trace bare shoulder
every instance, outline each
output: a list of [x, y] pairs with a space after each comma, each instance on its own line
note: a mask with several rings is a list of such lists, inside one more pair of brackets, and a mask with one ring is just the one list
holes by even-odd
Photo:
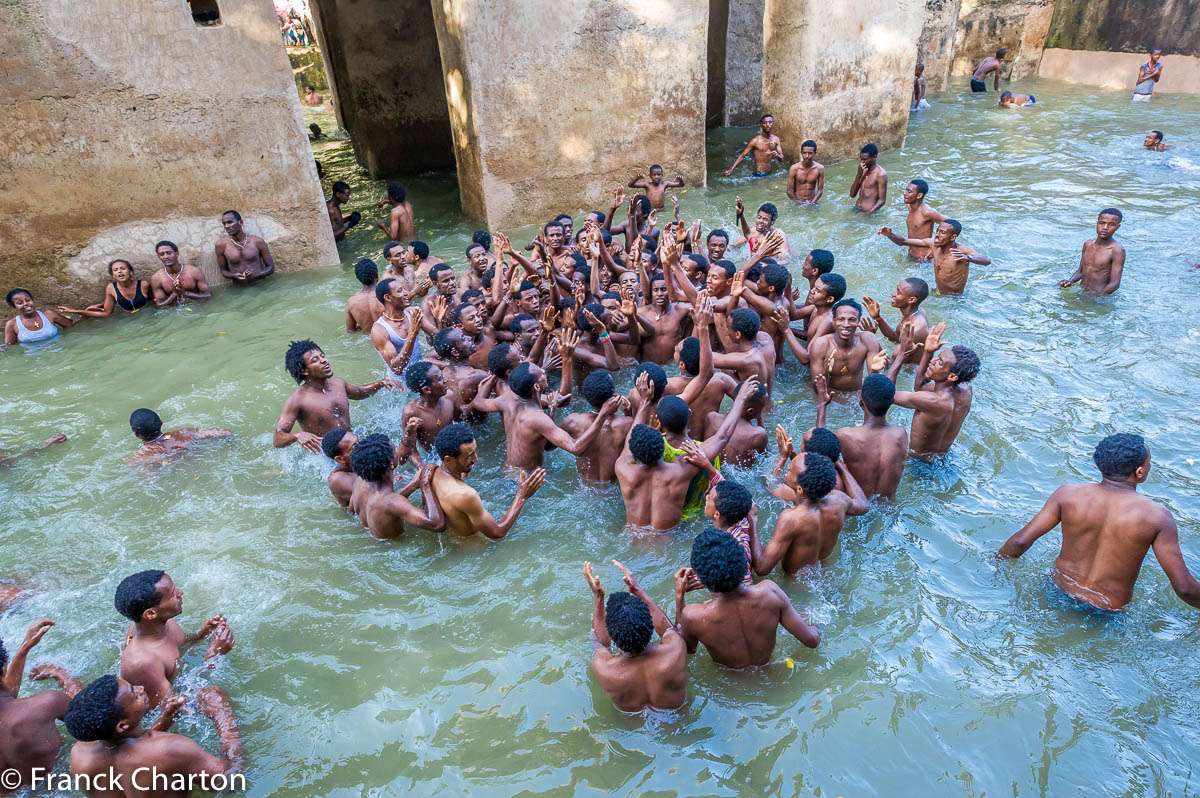
[[564, 418], [562, 425], [563, 429], [574, 435], [576, 430], [582, 430], [589, 426], [592, 418], [590, 414], [584, 413], [573, 413]]

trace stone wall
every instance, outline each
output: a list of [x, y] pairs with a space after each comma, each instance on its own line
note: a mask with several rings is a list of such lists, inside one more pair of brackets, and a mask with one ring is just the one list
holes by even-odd
[[709, 0], [707, 52], [707, 72], [706, 127], [721, 126], [725, 124], [726, 90], [726, 48], [728, 36], [729, 10], [729, 0]]
[[273, 232], [275, 261], [281, 270], [335, 263], [337, 256], [290, 69], [270, 4], [252, 0], [220, 0], [221, 24], [201, 27], [192, 19], [186, 3], [155, 0], [0, 0], [0, 69], [8, 102], [0, 136], [0, 173], [7, 177], [0, 189], [0, 271], [6, 285], [29, 287], [44, 305], [95, 302], [108, 260], [119, 256], [150, 265], [155, 241], [171, 233], [185, 253], [212, 250], [213, 224], [225, 209], [237, 208]]
[[924, 16], [924, 0], [860, 0], [856, 2], [831, 4], [814, 0], [767, 0], [764, 13], [763, 104], [774, 116], [787, 161], [798, 159], [801, 141], [810, 137], [817, 141], [822, 163], [855, 157], [863, 144], [871, 140], [882, 149], [902, 147], [907, 125], [913, 73]]
[[[1146, 54], [1151, 47], [1161, 47], [1165, 54], [1200, 56], [1200, 0], [1056, 0], [1053, 20], [1045, 46], [1067, 50], [1112, 51]], [[1167, 73], [1164, 67], [1164, 81]]]
[[724, 124], [732, 126], [757, 125], [762, 114], [768, 112], [762, 108], [763, 19], [766, 0], [729, 0], [729, 16], [727, 42], [725, 53], [725, 82]]
[[1042, 52], [1054, 11], [1053, 0], [961, 0], [950, 72], [955, 75], [970, 75], [979, 61], [1004, 46], [1008, 51], [1002, 76], [1006, 79], [1023, 79], [1037, 74]]
[[926, 0], [922, 33], [918, 45], [918, 60], [925, 64], [924, 75], [926, 82], [926, 91], [930, 93], [944, 89], [949, 75], [953, 55], [956, 26], [959, 10], [959, 0]]
[[405, 173], [452, 166], [454, 161], [444, 84], [430, 0], [313, 0], [314, 22], [335, 99], [339, 124], [350, 134], [358, 162], [374, 177], [385, 178]]
[[653, 163], [661, 163], [669, 176], [680, 172], [690, 185], [704, 184], [708, 0], [590, 0], [570, 9], [550, 0], [441, 0], [434, 7], [464, 212], [493, 228], [515, 226], [585, 208], [606, 207], [614, 188]]
[[[1148, 60], [1147, 54], [1098, 51], [1068, 50], [1045, 48], [1038, 76], [1068, 82], [1099, 86], [1108, 89], [1131, 91], [1135, 84], [1140, 65]], [[1155, 93], [1177, 93], [1200, 94], [1200, 58], [1186, 55], [1167, 55], [1162, 59], [1163, 69], [1162, 76], [1155, 89]]]

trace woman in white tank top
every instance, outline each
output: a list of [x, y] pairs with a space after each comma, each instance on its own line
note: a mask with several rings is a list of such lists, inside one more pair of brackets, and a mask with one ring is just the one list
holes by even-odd
[[20, 288], [9, 291], [6, 297], [7, 304], [17, 310], [18, 315], [7, 322], [4, 329], [4, 342], [5, 346], [17, 343], [27, 344], [51, 340], [59, 335], [59, 327], [70, 328], [74, 322], [68, 317], [54, 310], [44, 312], [37, 309], [30, 291]]

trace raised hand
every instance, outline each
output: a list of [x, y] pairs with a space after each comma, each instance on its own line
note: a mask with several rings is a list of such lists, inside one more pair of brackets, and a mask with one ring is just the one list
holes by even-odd
[[776, 441], [780, 456], [790, 459], [794, 458], [796, 454], [792, 440], [782, 425], [777, 425], [776, 430]]
[[648, 372], [643, 372], [636, 377], [634, 389], [639, 398], [643, 404], [649, 402], [653, 394], [650, 380]]
[[601, 416], [610, 416], [616, 413], [622, 407], [622, 401], [627, 401], [624, 397], [615, 395], [608, 398], [602, 405], [597, 414]]
[[592, 326], [594, 332], [598, 335], [602, 335], [608, 331], [607, 326], [591, 312], [585, 308], [581, 311], [584, 319]]
[[831, 400], [831, 394], [828, 385], [828, 379], [825, 373], [817, 373], [812, 375], [813, 382], [815, 391], [817, 395], [817, 400], [819, 404], [828, 404]]
[[714, 299], [710, 296], [706, 294], [697, 296], [696, 304], [692, 308], [691, 316], [695, 327], [712, 324], [714, 315]]
[[413, 290], [413, 295], [423, 295], [429, 291], [433, 286], [432, 281], [427, 278], [429, 277], [421, 277], [415, 284]]
[[624, 187], [618, 187], [615, 192], [612, 204], [612, 208], [615, 209], [621, 206], [625, 199]]
[[689, 233], [694, 245], [698, 247], [701, 237], [701, 221], [697, 218], [689, 232]]
[[198, 638], [207, 638], [212, 631], [223, 625], [227, 625], [227, 621], [223, 614], [218, 614], [207, 620], [203, 623], [198, 633]]
[[862, 330], [867, 332], [874, 333], [878, 330], [878, 324], [869, 316], [864, 316], [860, 318], [860, 323], [859, 325]]
[[583, 571], [587, 583], [594, 596], [602, 600], [604, 597], [604, 589], [598, 577], [594, 574], [591, 563], [585, 561]]
[[539, 321], [540, 328], [547, 333], [551, 333], [554, 329], [558, 316], [558, 311], [550, 306], [546, 306], [542, 311]]
[[946, 322], [941, 322], [933, 328], [925, 340], [924, 345], [927, 352], [931, 353], [935, 352], [943, 346], [941, 338], [947, 327]]
[[969, 261], [970, 255], [958, 247], [955, 247], [950, 250], [950, 253], [954, 258], [958, 262]]
[[580, 341], [580, 334], [578, 330], [574, 329], [564, 329], [559, 331], [558, 339], [560, 352], [563, 358], [567, 358], [572, 357]]
[[744, 215], [744, 206], [742, 198], [738, 195], [735, 199], [735, 204], [736, 214], [739, 218]]
[[740, 271], [734, 274], [730, 290], [730, 294], [733, 300], [732, 304], [740, 300], [745, 290], [745, 285], [746, 273]]
[[627, 317], [632, 318], [636, 311], [636, 299], [632, 287], [628, 286], [624, 286], [621, 290], [621, 302], [620, 311]]
[[877, 320], [880, 318], [880, 311], [878, 303], [872, 298], [868, 296], [862, 296], [863, 304], [870, 317]]
[[751, 376], [743, 382], [742, 386], [736, 398], [740, 398], [744, 397], [747, 400], [755, 394], [759, 388], [760, 382], [757, 376]]
[[586, 297], [587, 288], [581, 283], [574, 287], [574, 292], [573, 292], [576, 308], [581, 308], [584, 306]]
[[886, 351], [881, 349], [880, 351], [874, 354], [868, 362], [868, 369], [869, 373], [876, 373], [882, 371], [886, 368], [888, 356]]
[[573, 330], [577, 328], [576, 311], [575, 309], [571, 308], [562, 312], [561, 326], [565, 329]]
[[877, 232], [880, 235], [888, 236], [892, 234], [892, 229], [888, 226], [885, 225], [880, 227]]
[[215, 629], [210, 638], [206, 659], [210, 658], [214, 656], [228, 653], [232, 648], [234, 644], [234, 636], [228, 625], [222, 624]]
[[530, 473], [522, 472], [517, 488], [517, 495], [523, 499], [527, 499], [533, 496], [544, 483], [546, 474], [545, 469], [539, 468]]
[[514, 251], [512, 247], [510, 239], [504, 234], [500, 232], [493, 233], [494, 242], [503, 254], [511, 255]]
[[836, 347], [831, 346], [828, 354], [823, 363], [823, 373], [827, 375], [832, 374], [836, 358]]
[[21, 646], [27, 650], [32, 648], [38, 644], [51, 627], [55, 625], [55, 621], [48, 619], [43, 619], [30, 626]]
[[430, 311], [438, 325], [441, 326], [448, 312], [449, 308], [446, 297], [439, 295], [434, 297], [430, 304]]
[[785, 307], [779, 306], [775, 306], [771, 314], [771, 318], [775, 325], [782, 330], [790, 325], [790, 316], [788, 311]]
[[689, 440], [684, 442], [682, 448], [683, 450], [682, 459], [689, 464], [705, 471], [714, 470], [711, 462], [705, 454], [694, 441]]
[[631, 571], [618, 561], [614, 559], [612, 562], [616, 568], [622, 572], [623, 576], [623, 581], [630, 593], [636, 596], [644, 592]]

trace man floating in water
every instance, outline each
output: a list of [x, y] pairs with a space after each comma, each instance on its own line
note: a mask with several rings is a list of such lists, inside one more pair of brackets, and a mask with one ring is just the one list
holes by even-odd
[[877, 163], [878, 147], [873, 143], [867, 143], [860, 151], [860, 163], [850, 189], [850, 198], [856, 198], [855, 207], [862, 212], [871, 213], [882, 207], [886, 201], [887, 183], [887, 172]]
[[1105, 437], [1094, 449], [1093, 460], [1101, 474], [1100, 483], [1062, 486], [1052, 493], [1039, 513], [999, 549], [999, 557], [1019, 558], [1041, 537], [1062, 523], [1062, 546], [1051, 575], [1056, 585], [1073, 597], [1102, 610], [1120, 610], [1129, 603], [1146, 554], [1151, 548], [1177, 595], [1190, 606], [1200, 608], [1200, 583], [1192, 576], [1182, 556], [1175, 520], [1167, 509], [1137, 492], [1137, 486], [1145, 481], [1151, 469], [1151, 452], [1140, 435], [1120, 433]]
[[760, 133], [751, 139], [729, 169], [724, 172], [725, 177], [729, 177], [746, 156], [753, 153], [755, 168], [752, 174], [756, 177], [766, 176], [770, 173], [773, 160], [783, 160], [783, 154], [779, 137], [773, 134], [774, 118], [771, 114], [764, 114], [760, 120]]
[[247, 285], [263, 279], [274, 273], [275, 266], [266, 241], [262, 237], [252, 235], [244, 230], [242, 217], [237, 210], [228, 210], [220, 217], [227, 234], [220, 238], [214, 246], [218, 267], [222, 276], [230, 280], [236, 285]]
[[1007, 51], [1003, 47], [996, 50], [995, 55], [986, 57], [978, 64], [973, 73], [970, 84], [972, 92], [987, 92], [986, 81], [989, 74], [993, 74], [993, 91], [999, 91], [999, 85], [1001, 66]]
[[1001, 94], [998, 104], [999, 107], [1010, 108], [1022, 107], [1037, 104], [1034, 95], [1018, 94], [1010, 91], [1006, 91]]
[[223, 429], [202, 429], [191, 427], [179, 428], [164, 434], [162, 430], [162, 420], [155, 411], [145, 408], [139, 408], [130, 415], [130, 427], [135, 436], [142, 442], [142, 446], [130, 457], [130, 461], [141, 464], [162, 461], [189, 448], [194, 441], [233, 437], [233, 432]]
[[1119, 288], [1126, 256], [1124, 247], [1113, 238], [1123, 219], [1121, 211], [1115, 208], [1106, 208], [1098, 214], [1095, 239], [1084, 243], [1078, 268], [1072, 276], [1058, 283], [1065, 288], [1079, 282], [1083, 292], [1096, 295], [1110, 295]]
[[1160, 152], [1175, 146], [1174, 144], [1164, 143], [1164, 136], [1163, 132], [1156, 130], [1151, 130], [1146, 136], [1143, 143], [1143, 147], [1147, 150]]

